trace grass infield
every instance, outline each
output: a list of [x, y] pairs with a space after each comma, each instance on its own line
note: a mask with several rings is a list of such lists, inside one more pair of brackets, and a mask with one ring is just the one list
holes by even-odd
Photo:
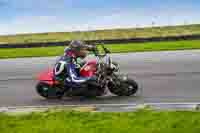
[[159, 111], [143, 110], [139, 110], [135, 112], [123, 113], [103, 113], [81, 112], [75, 112], [73, 111], [69, 112], [65, 111], [57, 112], [51, 112], [35, 113], [23, 115], [12, 115], [0, 114], [0, 129], [1, 133], [137, 133], [195, 133], [199, 133], [200, 129], [200, 112], [174, 111]]
[[[116, 44], [106, 45], [107, 48], [111, 50], [112, 53], [119, 53], [136, 52], [155, 51], [177, 50], [183, 50], [196, 49], [200, 49], [200, 40], [194, 40], [192, 41], [180, 41], [162, 42], [158, 42], [142, 43], [136, 44], [138, 43], [120, 44]], [[16, 48], [6, 49], [0, 49], [0, 58], [9, 58], [28, 57], [39, 57], [54, 56], [58, 56], [63, 54], [64, 47], [43, 47], [39, 48], [20, 48], [14, 49]]]
[[135, 38], [139, 38], [160, 37], [172, 36], [191, 35], [199, 35], [200, 33], [200, 24], [195, 24], [191, 25], [171, 26], [160, 27], [144, 28], [137, 28], [117, 29], [106, 30], [86, 31], [66, 32], [45, 33], [25, 34], [12, 35], [8, 35], [0, 36], [0, 45], [3, 44], [7, 44], [5, 43], [11, 44], [16, 43], [20, 45], [20, 44], [38, 42], [54, 42], [70, 40], [95, 40], [116, 39], [120, 39]]

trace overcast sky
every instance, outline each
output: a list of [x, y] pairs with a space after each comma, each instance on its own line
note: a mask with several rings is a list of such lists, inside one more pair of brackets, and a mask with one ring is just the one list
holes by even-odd
[[200, 0], [0, 0], [0, 34], [3, 35], [7, 34], [26, 33], [49, 32], [71, 31], [76, 30], [91, 30], [98, 29], [119, 28], [138, 27], [142, 27], [151, 26], [153, 21], [157, 25], [176, 25], [183, 24], [200, 23]]

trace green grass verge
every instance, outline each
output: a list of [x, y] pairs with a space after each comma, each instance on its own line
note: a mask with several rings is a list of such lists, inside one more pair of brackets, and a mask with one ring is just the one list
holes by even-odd
[[[200, 49], [200, 40], [194, 40], [192, 41], [182, 41], [164, 42], [157, 42], [145, 43], [133, 44], [135, 43], [126, 44], [106, 45], [107, 48], [111, 50], [111, 52], [116, 53], [136, 52], [152, 51], [156, 51], [175, 50], [179, 50], [196, 49]], [[53, 56], [62, 55], [64, 47], [43, 47], [41, 48], [28, 48], [10, 49], [0, 49], [0, 58], [8, 58], [27, 57], [36, 57]]]
[[63, 32], [51, 33], [31, 34], [12, 35], [4, 36], [0, 36], [0, 44], [7, 43], [11, 44], [14, 43], [21, 44], [25, 43], [40, 42], [53, 42], [71, 40], [78, 40], [76, 39], [83, 40], [92, 40], [99, 39], [97, 40], [108, 39], [116, 39], [133, 38], [137, 37], [138, 38], [159, 37], [172, 36], [189, 35], [193, 35], [200, 34], [200, 24], [193, 24], [195, 25], [175, 26], [160, 27], [146, 28], [136, 28], [122, 29], [102, 30], [83, 32]]
[[155, 111], [139, 110], [140, 111], [125, 113], [100, 113], [78, 112], [56, 112], [34, 113], [26, 115], [17, 115], [13, 116], [13, 115], [0, 114], [0, 129], [1, 133], [199, 133], [200, 129], [200, 112], [188, 112], [184, 111], [164, 112]]

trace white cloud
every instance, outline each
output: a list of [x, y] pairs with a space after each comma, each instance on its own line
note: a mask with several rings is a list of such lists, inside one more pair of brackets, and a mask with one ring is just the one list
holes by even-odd
[[78, 21], [74, 20], [67, 20], [66, 16], [25, 16], [17, 17], [11, 21], [10, 21], [6, 23], [0, 23], [0, 34], [3, 35], [7, 34], [26, 33], [50, 32], [61, 32], [65, 31], [84, 30], [104, 29], [119, 28], [126, 28], [139, 26], [140, 27], [152, 26], [152, 21], [154, 21], [157, 26], [167, 25], [171, 25], [184, 24], [185, 20], [188, 23], [200, 23], [200, 18], [198, 13], [191, 10], [179, 10], [181, 11], [175, 9], [173, 10], [155, 11], [151, 11], [139, 9], [137, 10], [131, 10], [112, 12], [105, 15], [106, 14], [99, 14], [95, 17], [91, 18], [83, 19], [77, 16], [75, 19], [79, 20]]
[[62, 31], [65, 27], [64, 22], [63, 24], [61, 18], [59, 18], [52, 16], [32, 16], [30, 17], [19, 17], [10, 22], [9, 22], [5, 24], [0, 24], [0, 34], [7, 34], [24, 33], [29, 33], [40, 32], [57, 31]]
[[0, 23], [0, 35], [14, 34], [29, 33], [33, 33], [52, 32], [57, 32], [72, 31], [83, 30], [87, 30], [88, 28], [88, 26], [83, 24], [75, 24], [77, 23], [72, 24], [72, 23], [67, 21], [66, 19], [62, 17], [52, 16], [32, 16], [28, 17], [18, 17], [7, 23]]
[[91, 28], [92, 29], [99, 29], [122, 28], [141, 27], [148, 27], [152, 26], [152, 23], [154, 23], [154, 26], [158, 26], [175, 25], [182, 25], [186, 23], [189, 24], [196, 23], [200, 23], [200, 18], [198, 12], [194, 12], [193, 10], [176, 9], [166, 10], [161, 9], [163, 10], [154, 11], [156, 10], [146, 9], [145, 10], [141, 9], [133, 10], [135, 9], [131, 10], [130, 10], [115, 12], [102, 16], [97, 17], [96, 19], [88, 24]]
[[[1, 0], [1, 3], [5, 3], [3, 4], [8, 6], [7, 7], [11, 8], [22, 9], [27, 9], [38, 8], [49, 9], [53, 9], [64, 8], [65, 4], [64, 5], [65, 1], [66, 0]], [[69, 5], [72, 1], [73, 0], [68, 0]]]

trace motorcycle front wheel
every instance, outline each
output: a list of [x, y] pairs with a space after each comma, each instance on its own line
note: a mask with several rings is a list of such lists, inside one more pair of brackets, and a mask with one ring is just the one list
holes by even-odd
[[51, 86], [46, 83], [40, 82], [36, 85], [36, 90], [39, 95], [47, 99], [61, 99], [63, 97], [64, 93], [64, 92], [59, 91], [58, 89]]
[[111, 93], [112, 93], [118, 96], [130, 96], [135, 94], [138, 90], [138, 86], [137, 82], [131, 79], [126, 79], [128, 80], [122, 80], [116, 81], [119, 83], [114, 82], [110, 82], [108, 83], [108, 87]]

